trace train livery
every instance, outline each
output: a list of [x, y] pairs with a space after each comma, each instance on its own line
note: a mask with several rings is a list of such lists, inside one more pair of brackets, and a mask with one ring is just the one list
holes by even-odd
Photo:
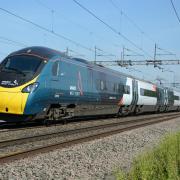
[[0, 65], [0, 121], [3, 122], [27, 121], [39, 119], [57, 120], [80, 116], [101, 115], [114, 115], [121, 116], [131, 114], [137, 114], [145, 112], [155, 112], [180, 111], [180, 92], [166, 87], [161, 87], [149, 82], [91, 63], [83, 59], [69, 57], [58, 51], [43, 47], [29, 47], [12, 53], [4, 59]]

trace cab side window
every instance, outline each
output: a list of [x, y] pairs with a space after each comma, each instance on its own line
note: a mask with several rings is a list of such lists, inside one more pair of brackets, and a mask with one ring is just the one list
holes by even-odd
[[59, 62], [58, 61], [54, 62], [54, 64], [52, 66], [52, 75], [54, 76], [58, 76], [59, 74]]

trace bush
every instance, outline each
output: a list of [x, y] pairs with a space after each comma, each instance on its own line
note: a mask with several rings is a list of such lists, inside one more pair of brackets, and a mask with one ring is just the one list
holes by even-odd
[[128, 173], [126, 173], [122, 171], [121, 170], [116, 173], [116, 176], [118, 180], [180, 180], [180, 131], [179, 133], [171, 135], [166, 136], [158, 146], [154, 148], [153, 149], [152, 151], [144, 153], [144, 154], [137, 157], [133, 162], [133, 163], [132, 167]]

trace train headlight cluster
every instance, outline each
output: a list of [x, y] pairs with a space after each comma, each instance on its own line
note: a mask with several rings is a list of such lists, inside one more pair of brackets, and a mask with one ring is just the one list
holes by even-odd
[[40, 83], [35, 82], [37, 83], [33, 83], [29, 85], [22, 89], [22, 93], [32, 93], [33, 92], [38, 88], [39, 84]]

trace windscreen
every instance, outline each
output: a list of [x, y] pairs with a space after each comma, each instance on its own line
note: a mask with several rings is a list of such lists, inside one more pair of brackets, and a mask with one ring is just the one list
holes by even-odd
[[40, 71], [42, 68], [42, 66], [44, 63], [43, 59], [40, 58], [35, 56], [23, 55], [17, 55], [8, 57], [1, 63], [0, 68], [0, 86], [5, 87], [14, 87], [19, 86], [29, 81], [35, 77]]

